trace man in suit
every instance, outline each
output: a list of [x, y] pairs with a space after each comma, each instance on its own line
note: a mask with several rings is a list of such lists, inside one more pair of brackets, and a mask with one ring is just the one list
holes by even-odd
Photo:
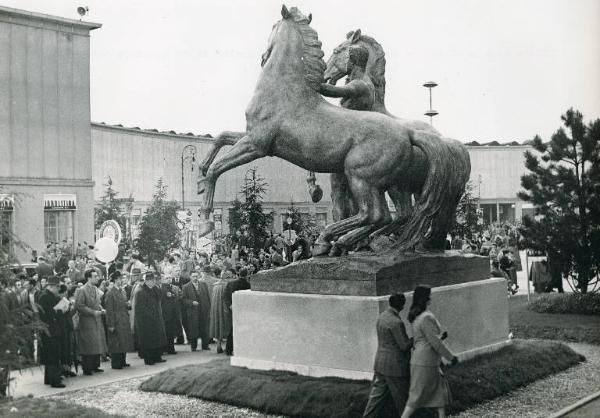
[[401, 414], [408, 398], [410, 383], [410, 351], [412, 344], [406, 333], [404, 324], [399, 314], [405, 305], [406, 297], [402, 294], [392, 294], [389, 299], [389, 307], [378, 316], [377, 327], [378, 346], [375, 358], [374, 369], [374, 376], [370, 396], [363, 417], [377, 417], [390, 395], [393, 400], [397, 411], [396, 416]]

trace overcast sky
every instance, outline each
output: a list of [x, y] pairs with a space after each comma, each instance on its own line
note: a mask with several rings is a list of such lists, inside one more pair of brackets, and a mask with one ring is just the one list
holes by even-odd
[[[327, 58], [348, 31], [359, 28], [379, 41], [386, 52], [387, 108], [398, 116], [427, 120], [423, 113], [429, 106], [425, 81], [434, 80], [440, 85], [433, 90], [433, 107], [440, 112], [433, 124], [445, 135], [463, 141], [524, 141], [539, 133], [545, 140], [559, 127], [561, 114], [571, 106], [581, 110], [587, 119], [600, 118], [600, 0], [426, 1], [353, 1], [298, 0], [287, 4], [313, 15], [312, 27], [318, 32]], [[281, 0], [233, 1], [174, 0], [170, 1], [131, 0], [0, 0], [1, 5], [77, 19], [76, 6], [89, 6], [88, 20], [104, 24], [91, 37], [91, 106], [93, 121], [186, 132], [215, 134], [223, 130], [243, 130], [245, 126], [244, 110], [251, 97], [260, 69], [259, 63], [273, 23], [280, 19]]]

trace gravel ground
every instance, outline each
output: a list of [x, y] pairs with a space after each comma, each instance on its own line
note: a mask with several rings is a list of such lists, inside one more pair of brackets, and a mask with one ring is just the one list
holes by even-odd
[[585, 356], [587, 361], [560, 373], [551, 376], [488, 402], [483, 403], [456, 416], [462, 418], [475, 418], [484, 417], [494, 418], [517, 417], [546, 417], [572, 404], [596, 391], [600, 390], [600, 346], [594, 345], [574, 343], [567, 344], [576, 351]]
[[[565, 371], [536, 382], [525, 387], [461, 413], [456, 417], [465, 418], [545, 417], [579, 400], [600, 389], [600, 346], [584, 344], [569, 343], [573, 349], [587, 358], [586, 362]], [[100, 409], [108, 413], [137, 417], [208, 417], [238, 418], [276, 417], [248, 409], [176, 395], [144, 392], [138, 390], [139, 384], [148, 377], [141, 377], [53, 396], [52, 398]]]
[[203, 417], [240, 418], [277, 417], [277, 416], [264, 414], [245, 408], [239, 408], [227, 405], [183, 396], [140, 391], [138, 388], [141, 382], [147, 379], [147, 377], [136, 378], [66, 393], [61, 395], [50, 396], [54, 399], [59, 399], [67, 402], [89, 407], [94, 407], [111, 414], [117, 414], [121, 416], [157, 418], [172, 417]]

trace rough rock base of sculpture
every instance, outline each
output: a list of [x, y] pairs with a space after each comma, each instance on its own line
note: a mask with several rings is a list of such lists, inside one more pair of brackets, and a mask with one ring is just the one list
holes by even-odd
[[394, 292], [409, 292], [418, 284], [425, 284], [433, 287], [481, 280], [489, 277], [489, 258], [473, 255], [466, 255], [456, 251], [447, 251], [442, 253], [393, 253], [387, 254], [359, 253], [347, 256], [316, 258], [300, 261], [281, 268], [259, 272], [252, 279], [252, 290], [274, 292], [375, 296], [388, 295]]
[[[375, 325], [380, 312], [388, 307], [387, 296], [359, 296], [325, 295], [255, 291], [248, 290], [233, 293], [234, 355], [231, 359], [231, 365], [266, 370], [287, 370], [310, 376], [335, 376], [352, 379], [371, 379], [377, 341]], [[464, 360], [476, 354], [497, 349], [507, 343], [508, 333], [508, 304], [506, 294], [506, 281], [502, 277], [432, 288], [432, 310], [449, 334], [447, 341], [450, 348]], [[412, 298], [412, 292], [406, 292], [407, 302], [401, 315], [405, 322]], [[407, 322], [407, 332], [411, 335], [411, 328]]]

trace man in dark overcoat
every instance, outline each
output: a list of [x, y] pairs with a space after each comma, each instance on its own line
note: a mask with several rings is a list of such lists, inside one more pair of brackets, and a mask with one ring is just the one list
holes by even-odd
[[251, 286], [247, 279], [248, 273], [248, 268], [241, 268], [238, 274], [240, 276], [236, 279], [228, 283], [226, 288], [224, 297], [225, 303], [229, 308], [230, 312], [229, 319], [231, 322], [229, 329], [229, 334], [226, 342], [225, 353], [230, 356], [233, 355], [233, 320], [232, 297], [234, 292], [241, 290], [246, 290], [251, 288]]
[[198, 272], [194, 271], [191, 275], [191, 281], [183, 286], [182, 293], [182, 299], [185, 311], [184, 312], [188, 326], [188, 340], [190, 343], [192, 352], [197, 350], [198, 338], [201, 338], [201, 346], [202, 350], [209, 350], [209, 332], [211, 301], [208, 286], [205, 281], [200, 281]]
[[112, 286], [105, 295], [106, 323], [108, 332], [107, 337], [108, 352], [110, 353], [112, 369], [121, 369], [129, 366], [126, 361], [126, 353], [134, 351], [134, 346], [133, 337], [130, 325], [129, 308], [129, 303], [126, 298], [126, 294], [123, 288], [123, 278], [120, 272], [116, 271], [111, 277]]
[[35, 268], [36, 274], [38, 274], [39, 278], [46, 278], [52, 276], [54, 273], [52, 265], [48, 263], [45, 257], [43, 256], [39, 256], [38, 259], [38, 264]]
[[104, 372], [100, 367], [100, 356], [106, 354], [107, 350], [105, 331], [102, 318], [105, 312], [101, 305], [101, 295], [99, 290], [96, 286], [100, 279], [99, 273], [95, 270], [87, 270], [83, 276], [87, 281], [85, 285], [78, 289], [75, 295], [75, 308], [79, 315], [79, 325], [77, 335], [78, 347], [79, 353], [82, 358], [82, 367], [84, 375], [90, 375], [94, 372]]
[[373, 382], [368, 402], [363, 417], [377, 417], [384, 407], [387, 399], [391, 396], [397, 411], [395, 416], [400, 416], [408, 398], [410, 383], [410, 351], [412, 344], [406, 333], [404, 324], [399, 314], [405, 304], [406, 298], [402, 293], [391, 295], [389, 299], [389, 307], [380, 314], [377, 323], [377, 332], [378, 346], [375, 358]]
[[145, 364], [150, 365], [160, 362], [167, 361], [161, 358], [162, 352], [167, 343], [161, 305], [161, 292], [155, 280], [155, 273], [150, 271], [145, 274], [145, 279], [143, 283], [138, 286], [139, 290], [134, 291], [134, 332], [139, 352], [144, 359]]
[[47, 333], [41, 331], [41, 363], [45, 366], [44, 371], [44, 383], [50, 385], [54, 388], [63, 388], [66, 386], [61, 382], [62, 372], [61, 358], [62, 340], [65, 334], [64, 325], [64, 321], [61, 320], [59, 312], [55, 308], [61, 300], [58, 294], [60, 282], [58, 276], [51, 276], [45, 289], [41, 293], [39, 300], [40, 310], [39, 314], [40, 318], [48, 327]]
[[164, 275], [161, 280], [161, 304], [167, 343], [164, 350], [167, 354], [176, 354], [174, 343], [175, 338], [182, 334], [181, 312], [180, 305], [180, 296], [181, 290], [176, 286], [172, 284], [172, 277], [168, 275]]

